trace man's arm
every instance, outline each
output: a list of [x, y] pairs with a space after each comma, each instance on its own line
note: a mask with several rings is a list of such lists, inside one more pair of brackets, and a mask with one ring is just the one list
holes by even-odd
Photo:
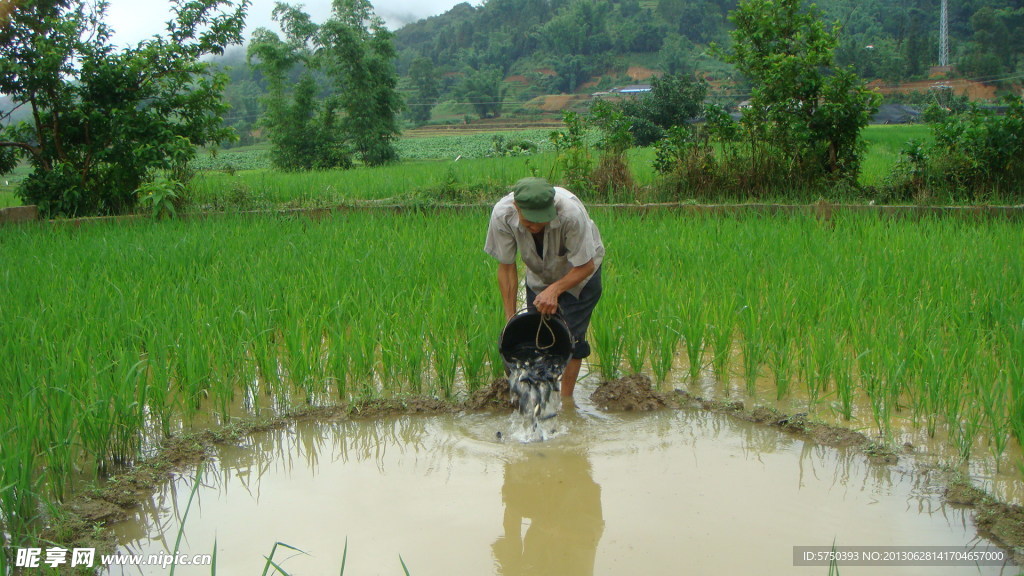
[[563, 277], [550, 285], [535, 298], [534, 304], [538, 311], [544, 314], [553, 314], [558, 312], [558, 299], [561, 294], [580, 283], [595, 271], [595, 264], [593, 258], [586, 263], [573, 268]]
[[497, 276], [500, 294], [502, 299], [503, 307], [506, 316], [506, 320], [510, 319], [515, 315], [516, 309], [518, 286], [519, 281], [517, 267], [516, 263], [508, 264], [503, 264], [499, 263]]

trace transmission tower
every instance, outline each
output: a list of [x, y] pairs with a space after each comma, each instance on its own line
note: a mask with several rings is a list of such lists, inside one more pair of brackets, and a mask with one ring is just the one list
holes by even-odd
[[940, 26], [939, 39], [939, 66], [944, 67], [949, 65], [948, 23], [948, 11], [947, 0], [941, 0]]

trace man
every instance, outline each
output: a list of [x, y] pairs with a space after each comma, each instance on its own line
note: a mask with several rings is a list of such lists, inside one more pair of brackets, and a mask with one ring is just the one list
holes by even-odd
[[601, 295], [601, 266], [605, 251], [598, 228], [590, 218], [582, 202], [568, 190], [554, 187], [542, 178], [523, 178], [514, 185], [511, 193], [501, 199], [492, 210], [484, 251], [498, 260], [498, 286], [507, 320], [514, 315], [517, 307], [518, 275], [515, 255], [520, 254], [526, 268], [526, 302], [528, 309], [547, 314], [561, 313], [569, 326], [575, 342], [574, 354], [562, 375], [561, 394], [565, 397], [572, 396], [583, 358], [590, 356], [590, 346], [585, 337], [592, 313]]

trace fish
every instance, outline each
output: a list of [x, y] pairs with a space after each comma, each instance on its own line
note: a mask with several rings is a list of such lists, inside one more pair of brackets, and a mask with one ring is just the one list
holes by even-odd
[[533, 419], [534, 423], [556, 416], [556, 403], [552, 401], [552, 392], [559, 392], [561, 375], [566, 365], [566, 360], [536, 351], [534, 354], [520, 355], [510, 363], [508, 376], [511, 401], [521, 415]]

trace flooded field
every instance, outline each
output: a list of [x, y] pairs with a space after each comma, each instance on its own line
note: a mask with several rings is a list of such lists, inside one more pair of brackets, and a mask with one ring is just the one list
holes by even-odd
[[[642, 413], [603, 413], [584, 400], [593, 389], [577, 388], [577, 403], [563, 406], [557, 417], [544, 422], [545, 441], [525, 442], [521, 424], [506, 413], [387, 417], [362, 421], [297, 422], [292, 428], [253, 435], [242, 447], [223, 448], [204, 467], [182, 531], [180, 524], [196, 479], [185, 475], [164, 486], [127, 521], [115, 526], [122, 554], [171, 552], [181, 531], [180, 554], [215, 554], [218, 573], [259, 574], [277, 541], [302, 550], [303, 554], [279, 546], [272, 559], [290, 574], [338, 574], [346, 548], [345, 574], [402, 574], [404, 564], [413, 576], [440, 574], [829, 574], [828, 565], [794, 566], [794, 547], [936, 546], [985, 547], [990, 543], [978, 537], [969, 512], [943, 504], [939, 482], [904, 458], [898, 466], [872, 464], [862, 452], [807, 443], [777, 430], [704, 411], [670, 410]], [[1019, 574], [1013, 566], [840, 566], [841, 574]], [[177, 566], [176, 575], [210, 574], [210, 567]], [[124, 573], [166, 574], [166, 568], [130, 567]]]

